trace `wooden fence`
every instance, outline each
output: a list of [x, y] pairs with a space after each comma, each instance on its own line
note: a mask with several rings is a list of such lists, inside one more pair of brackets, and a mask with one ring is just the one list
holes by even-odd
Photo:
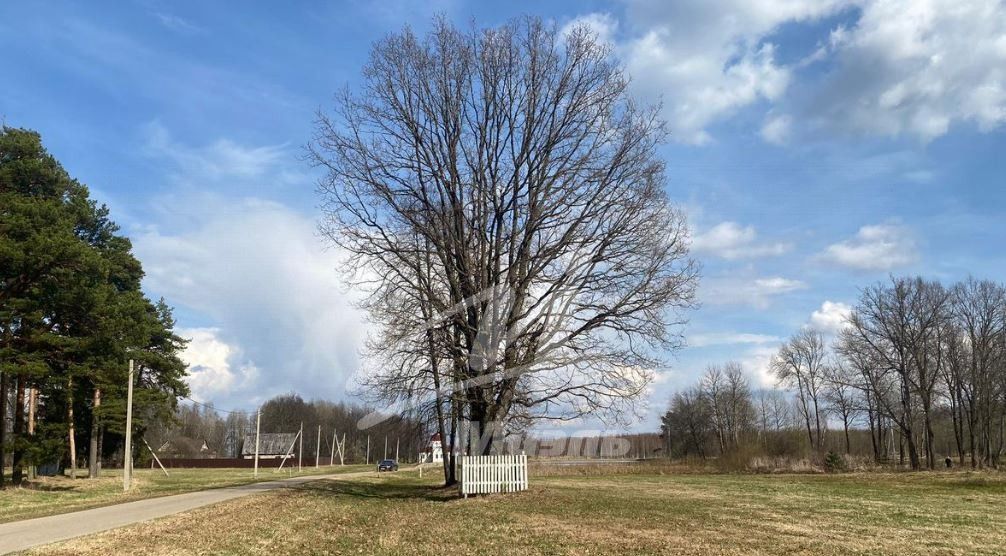
[[466, 497], [470, 494], [482, 494], [523, 491], [528, 489], [528, 474], [527, 455], [513, 455], [463, 456], [458, 458], [459, 472], [458, 471], [460, 495]]

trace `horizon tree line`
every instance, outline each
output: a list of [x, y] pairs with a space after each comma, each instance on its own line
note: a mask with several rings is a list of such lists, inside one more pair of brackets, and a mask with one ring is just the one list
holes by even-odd
[[[864, 288], [842, 329], [833, 337], [805, 326], [781, 346], [769, 365], [777, 383], [776, 388], [753, 392], [738, 363], [709, 367], [697, 385], [673, 395], [661, 425], [669, 450], [678, 455], [725, 456], [744, 448], [771, 453], [767, 442], [788, 438], [779, 454], [797, 456], [807, 453], [821, 457], [826, 450], [841, 449], [850, 454], [855, 436], [869, 435], [868, 454], [877, 464], [888, 462], [896, 448], [898, 462], [914, 469], [935, 469], [945, 464], [940, 458], [955, 458], [960, 466], [999, 468], [1006, 445], [1006, 287], [997, 282], [970, 277], [948, 286], [921, 277], [894, 277]], [[793, 444], [793, 435], [802, 429], [805, 442]], [[829, 422], [841, 426], [838, 436], [829, 433]]]

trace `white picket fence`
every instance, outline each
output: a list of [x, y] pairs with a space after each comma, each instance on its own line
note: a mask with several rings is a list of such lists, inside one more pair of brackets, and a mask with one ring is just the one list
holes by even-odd
[[459, 472], [458, 471], [460, 495], [466, 497], [470, 494], [482, 494], [523, 491], [528, 489], [528, 476], [527, 455], [513, 455], [463, 456], [458, 458]]

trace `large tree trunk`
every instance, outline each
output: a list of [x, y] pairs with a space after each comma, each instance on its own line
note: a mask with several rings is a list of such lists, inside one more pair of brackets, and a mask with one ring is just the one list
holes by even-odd
[[970, 403], [970, 407], [968, 417], [968, 435], [970, 455], [970, 461], [972, 469], [978, 469], [977, 446], [977, 437], [975, 429], [976, 428], [977, 420], [975, 415], [974, 404]]
[[[923, 392], [921, 396], [923, 417], [923, 430], [925, 446], [926, 464], [927, 468], [931, 470], [935, 470], [935, 455], [933, 445], [934, 435], [932, 427], [931, 410], [931, 401], [929, 393]], [[922, 377], [923, 381], [926, 378]]]
[[6, 442], [7, 404], [7, 393], [8, 373], [0, 371], [0, 489], [5, 488], [5, 477], [4, 473], [6, 465], [6, 454], [5, 450]]
[[[34, 442], [36, 427], [36, 420], [38, 397], [38, 389], [33, 385], [29, 387], [27, 434], [30, 440]], [[29, 479], [35, 479], [36, 470], [34, 460], [29, 466]]]
[[959, 466], [963, 467], [965, 462], [964, 449], [964, 435], [963, 430], [964, 426], [963, 411], [963, 401], [959, 389], [955, 387], [950, 390], [951, 414], [955, 440], [955, 444], [958, 456]]
[[89, 465], [89, 478], [98, 478], [100, 470], [99, 461], [100, 461], [99, 440], [101, 429], [98, 416], [98, 412], [101, 402], [101, 389], [95, 386], [93, 395], [91, 424], [88, 461]]
[[815, 426], [817, 438], [816, 448], [818, 452], [821, 452], [823, 443], [823, 438], [820, 420], [820, 413], [818, 401], [816, 395], [812, 398], [815, 414]]
[[75, 428], [73, 406], [74, 401], [73, 392], [73, 381], [71, 376], [67, 380], [67, 413], [68, 433], [70, 472], [70, 477], [75, 479], [77, 470], [76, 453], [76, 449]]
[[15, 444], [13, 451], [12, 472], [12, 482], [15, 486], [20, 485], [24, 478], [24, 441], [23, 437], [25, 425], [25, 392], [26, 376], [20, 375], [16, 377], [15, 386], [15, 399], [13, 433]]
[[913, 433], [908, 433], [904, 435], [905, 442], [906, 440], [910, 464], [912, 470], [917, 471], [921, 469], [921, 462], [920, 460], [916, 441]]
[[451, 426], [449, 452], [450, 461], [448, 467], [447, 486], [455, 485], [458, 479], [456, 474], [457, 466], [457, 445], [458, 421], [458, 413], [460, 409], [457, 404], [457, 400], [453, 399], [451, 406], [450, 416], [451, 422]]
[[[843, 422], [845, 438], [846, 453], [847, 455], [851, 454], [851, 447], [849, 431], [849, 419], [847, 415], [843, 417]], [[872, 436], [872, 430], [871, 433]]]

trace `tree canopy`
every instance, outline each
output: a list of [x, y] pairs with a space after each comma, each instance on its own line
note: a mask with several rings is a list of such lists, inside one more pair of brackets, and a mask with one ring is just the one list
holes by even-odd
[[[134, 404], [139, 430], [150, 417], [171, 415], [177, 396], [186, 394], [185, 367], [178, 356], [185, 342], [174, 333], [171, 309], [162, 301], [152, 302], [141, 292], [142, 266], [133, 254], [131, 244], [110, 218], [108, 209], [90, 198], [88, 188], [71, 177], [43, 146], [39, 134], [28, 130], [0, 127], [0, 417], [11, 417], [10, 438], [0, 438], [0, 462], [8, 448], [12, 453], [13, 482], [20, 482], [25, 466], [56, 462], [75, 466], [77, 452], [75, 423], [85, 418], [92, 425], [85, 435], [91, 443], [88, 459], [95, 474], [106, 429], [115, 438], [122, 435], [128, 358], [134, 359], [139, 370]], [[118, 447], [115, 441], [103, 447], [107, 450]]]

